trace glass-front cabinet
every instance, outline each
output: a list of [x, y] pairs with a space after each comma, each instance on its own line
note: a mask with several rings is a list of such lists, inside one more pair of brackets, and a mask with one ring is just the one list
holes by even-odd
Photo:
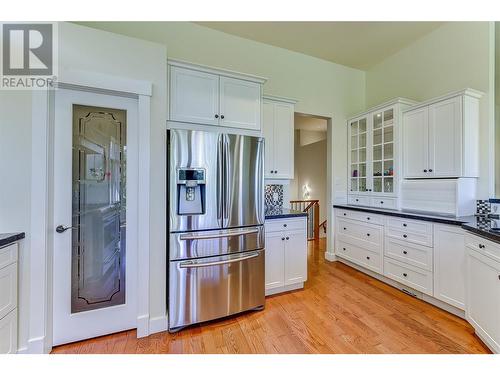
[[400, 98], [372, 109], [367, 112], [348, 121], [348, 203], [397, 209], [399, 207], [398, 200], [398, 189], [401, 178], [400, 167], [401, 147], [399, 139], [401, 110], [416, 102]]

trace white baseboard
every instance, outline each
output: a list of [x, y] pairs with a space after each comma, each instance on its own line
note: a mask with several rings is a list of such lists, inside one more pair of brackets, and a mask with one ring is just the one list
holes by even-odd
[[137, 321], [137, 337], [139, 338], [148, 336], [150, 333], [149, 319], [149, 315], [141, 315], [143, 316], [138, 316]]
[[160, 316], [162, 317], [157, 317], [149, 319], [149, 333], [150, 335], [155, 333], [167, 331], [168, 329], [168, 320], [167, 316]]
[[27, 346], [23, 346], [23, 347], [18, 348], [17, 353], [18, 354], [28, 354], [28, 350]]
[[28, 340], [28, 344], [25, 353], [28, 354], [47, 354], [50, 352], [50, 348], [47, 348], [45, 344], [45, 338], [46, 337], [42, 336], [40, 337], [32, 338]]
[[300, 283], [296, 283], [289, 285], [285, 286], [266, 290], [264, 295], [268, 296], [276, 294], [290, 291], [294, 290], [301, 289], [305, 286], [303, 282], [298, 282]]
[[329, 252], [325, 252], [325, 259], [328, 261], [333, 262], [338, 260], [337, 256], [333, 253]]

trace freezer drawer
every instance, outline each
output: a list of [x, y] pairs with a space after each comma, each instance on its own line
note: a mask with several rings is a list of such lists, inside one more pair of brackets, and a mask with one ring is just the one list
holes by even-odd
[[203, 257], [227, 255], [233, 253], [237, 253], [246, 251], [263, 249], [265, 239], [264, 230], [264, 226], [249, 227], [196, 232], [174, 233], [170, 234], [170, 246], [169, 248], [170, 260], [178, 260]]
[[224, 317], [240, 312], [263, 306], [265, 299], [264, 292], [265, 272], [264, 274], [265, 263], [264, 250], [258, 250], [232, 255], [191, 260], [171, 261], [169, 267], [170, 276], [169, 291], [169, 330], [173, 331], [188, 325]]

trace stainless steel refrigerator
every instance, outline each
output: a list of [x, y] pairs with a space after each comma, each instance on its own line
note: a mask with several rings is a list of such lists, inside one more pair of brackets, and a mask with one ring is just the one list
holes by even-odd
[[169, 231], [169, 284], [168, 288], [169, 318], [169, 330], [173, 332], [192, 324], [216, 319], [252, 309], [264, 308], [264, 299], [264, 139], [257, 137], [191, 130], [169, 130], [168, 138]]

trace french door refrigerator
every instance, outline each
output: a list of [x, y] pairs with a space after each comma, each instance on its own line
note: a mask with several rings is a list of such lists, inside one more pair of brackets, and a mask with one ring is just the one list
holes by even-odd
[[173, 332], [192, 324], [211, 320], [253, 309], [262, 309], [264, 304], [264, 139], [257, 137], [193, 130], [168, 130], [168, 141], [169, 231], [169, 260], [168, 275], [169, 330]]

